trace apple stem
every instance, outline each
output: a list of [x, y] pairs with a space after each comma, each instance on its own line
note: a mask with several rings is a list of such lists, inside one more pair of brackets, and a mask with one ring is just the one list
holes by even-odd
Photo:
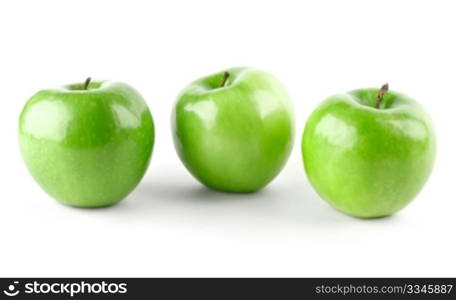
[[88, 87], [90, 83], [91, 79], [91, 77], [88, 77], [85, 81], [84, 85], [83, 86], [83, 90], [87, 90]]
[[227, 81], [229, 76], [230, 76], [229, 72], [225, 71], [223, 75], [223, 77], [222, 81], [220, 85], [220, 87], [224, 87]]
[[382, 101], [386, 92], [389, 90], [389, 86], [388, 83], [385, 83], [378, 91], [376, 97], [376, 102], [374, 107], [377, 108], [379, 108], [380, 104]]

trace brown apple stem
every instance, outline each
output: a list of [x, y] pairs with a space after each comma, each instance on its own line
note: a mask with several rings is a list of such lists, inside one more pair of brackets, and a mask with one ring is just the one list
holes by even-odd
[[379, 108], [380, 104], [382, 101], [386, 92], [389, 90], [389, 86], [388, 83], [385, 83], [378, 91], [376, 97], [376, 102], [374, 107], [377, 108]]
[[229, 76], [230, 76], [229, 72], [225, 71], [223, 75], [223, 77], [222, 81], [220, 85], [220, 87], [224, 87], [227, 81]]
[[85, 81], [84, 85], [83, 86], [83, 90], [87, 90], [88, 87], [90, 83], [91, 79], [89, 76]]

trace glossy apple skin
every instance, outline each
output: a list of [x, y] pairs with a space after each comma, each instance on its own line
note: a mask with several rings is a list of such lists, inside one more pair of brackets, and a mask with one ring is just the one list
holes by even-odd
[[302, 152], [305, 169], [310, 182], [321, 197], [339, 210], [355, 217], [372, 218], [391, 215], [406, 206], [420, 191], [430, 174], [433, 166], [435, 155], [435, 136], [429, 117], [417, 102], [402, 94], [390, 91], [386, 93], [379, 109], [373, 107], [378, 89], [364, 89], [331, 97], [322, 103], [311, 115], [307, 122], [302, 139]]
[[111, 205], [125, 198], [136, 186], [144, 175], [150, 160], [154, 142], [154, 126], [151, 114], [141, 95], [129, 86], [123, 83], [104, 81], [102, 82], [91, 82], [87, 90], [82, 90], [82, 84], [71, 85], [57, 89], [43, 90], [35, 94], [26, 104], [20, 116], [19, 129], [19, 138], [21, 153], [30, 172], [39, 185], [50, 195], [64, 204], [79, 207], [101, 207]]
[[227, 70], [230, 75], [225, 87], [219, 87], [224, 71], [200, 79], [187, 86], [179, 96], [175, 105], [172, 118], [175, 147], [180, 158], [191, 174], [207, 187], [228, 192], [254, 192], [266, 186], [281, 170], [288, 159], [293, 143], [293, 113], [291, 101], [283, 85], [271, 75], [259, 70], [248, 68], [235, 68]]

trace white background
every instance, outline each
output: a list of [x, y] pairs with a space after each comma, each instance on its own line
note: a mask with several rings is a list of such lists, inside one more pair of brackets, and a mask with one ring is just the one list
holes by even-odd
[[[0, 178], [2, 194], [0, 200], [0, 276], [456, 276], [455, 160], [456, 90], [456, 5], [454, 1], [234, 1], [59, 1], [16, 1], [0, 2], [0, 77], [1, 97], [0, 120]], [[156, 141], [152, 162], [144, 179], [135, 191], [120, 204], [106, 209], [88, 210], [65, 207], [47, 196], [36, 184], [26, 170], [18, 151], [17, 132], [18, 116], [27, 99], [37, 90], [83, 80], [87, 77], [125, 81], [140, 91], [150, 105], [156, 124]], [[411, 205], [392, 217], [374, 220], [353, 219], [335, 211], [317, 196], [309, 184], [303, 170], [300, 152], [301, 133], [308, 115], [326, 96], [362, 87], [377, 87], [388, 81], [391, 88], [414, 97], [424, 105], [434, 120], [438, 141], [438, 154], [434, 171], [423, 191]], [[233, 195], [206, 190], [188, 174], [175, 153], [171, 138], [170, 113], [175, 97], [186, 84], [199, 77], [234, 66], [252, 66], [272, 72], [285, 83], [294, 101], [296, 116], [296, 144], [286, 168], [267, 188], [255, 194]]]

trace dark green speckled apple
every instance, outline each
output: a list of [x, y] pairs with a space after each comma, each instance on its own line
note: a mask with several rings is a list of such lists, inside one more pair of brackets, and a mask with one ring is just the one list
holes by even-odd
[[173, 130], [176, 149], [182, 161], [189, 171], [202, 183], [208, 187], [226, 192], [252, 192], [263, 188], [280, 172], [288, 158], [293, 144], [293, 113], [291, 101], [285, 88], [276, 78], [266, 72], [249, 68], [234, 68], [196, 80], [185, 88], [179, 96], [173, 112]]
[[139, 93], [124, 83], [104, 81], [92, 82], [88, 79], [85, 83], [69, 85], [61, 88], [43, 90], [35, 94], [26, 104], [20, 116], [19, 129], [19, 139], [21, 152], [27, 166], [33, 177], [48, 194], [64, 204], [79, 207], [101, 207], [111, 205], [123, 199], [137, 186], [144, 174], [149, 163], [154, 143], [154, 126], [151, 114], [145, 102]]
[[385, 84], [381, 89], [362, 89], [330, 97], [313, 112], [308, 120], [303, 134], [302, 151], [305, 168], [310, 181], [320, 196], [339, 210], [353, 216], [365, 218], [381, 217], [393, 214], [410, 203], [422, 188], [431, 172], [435, 155], [435, 137], [429, 117], [418, 103], [405, 95], [389, 90]]

